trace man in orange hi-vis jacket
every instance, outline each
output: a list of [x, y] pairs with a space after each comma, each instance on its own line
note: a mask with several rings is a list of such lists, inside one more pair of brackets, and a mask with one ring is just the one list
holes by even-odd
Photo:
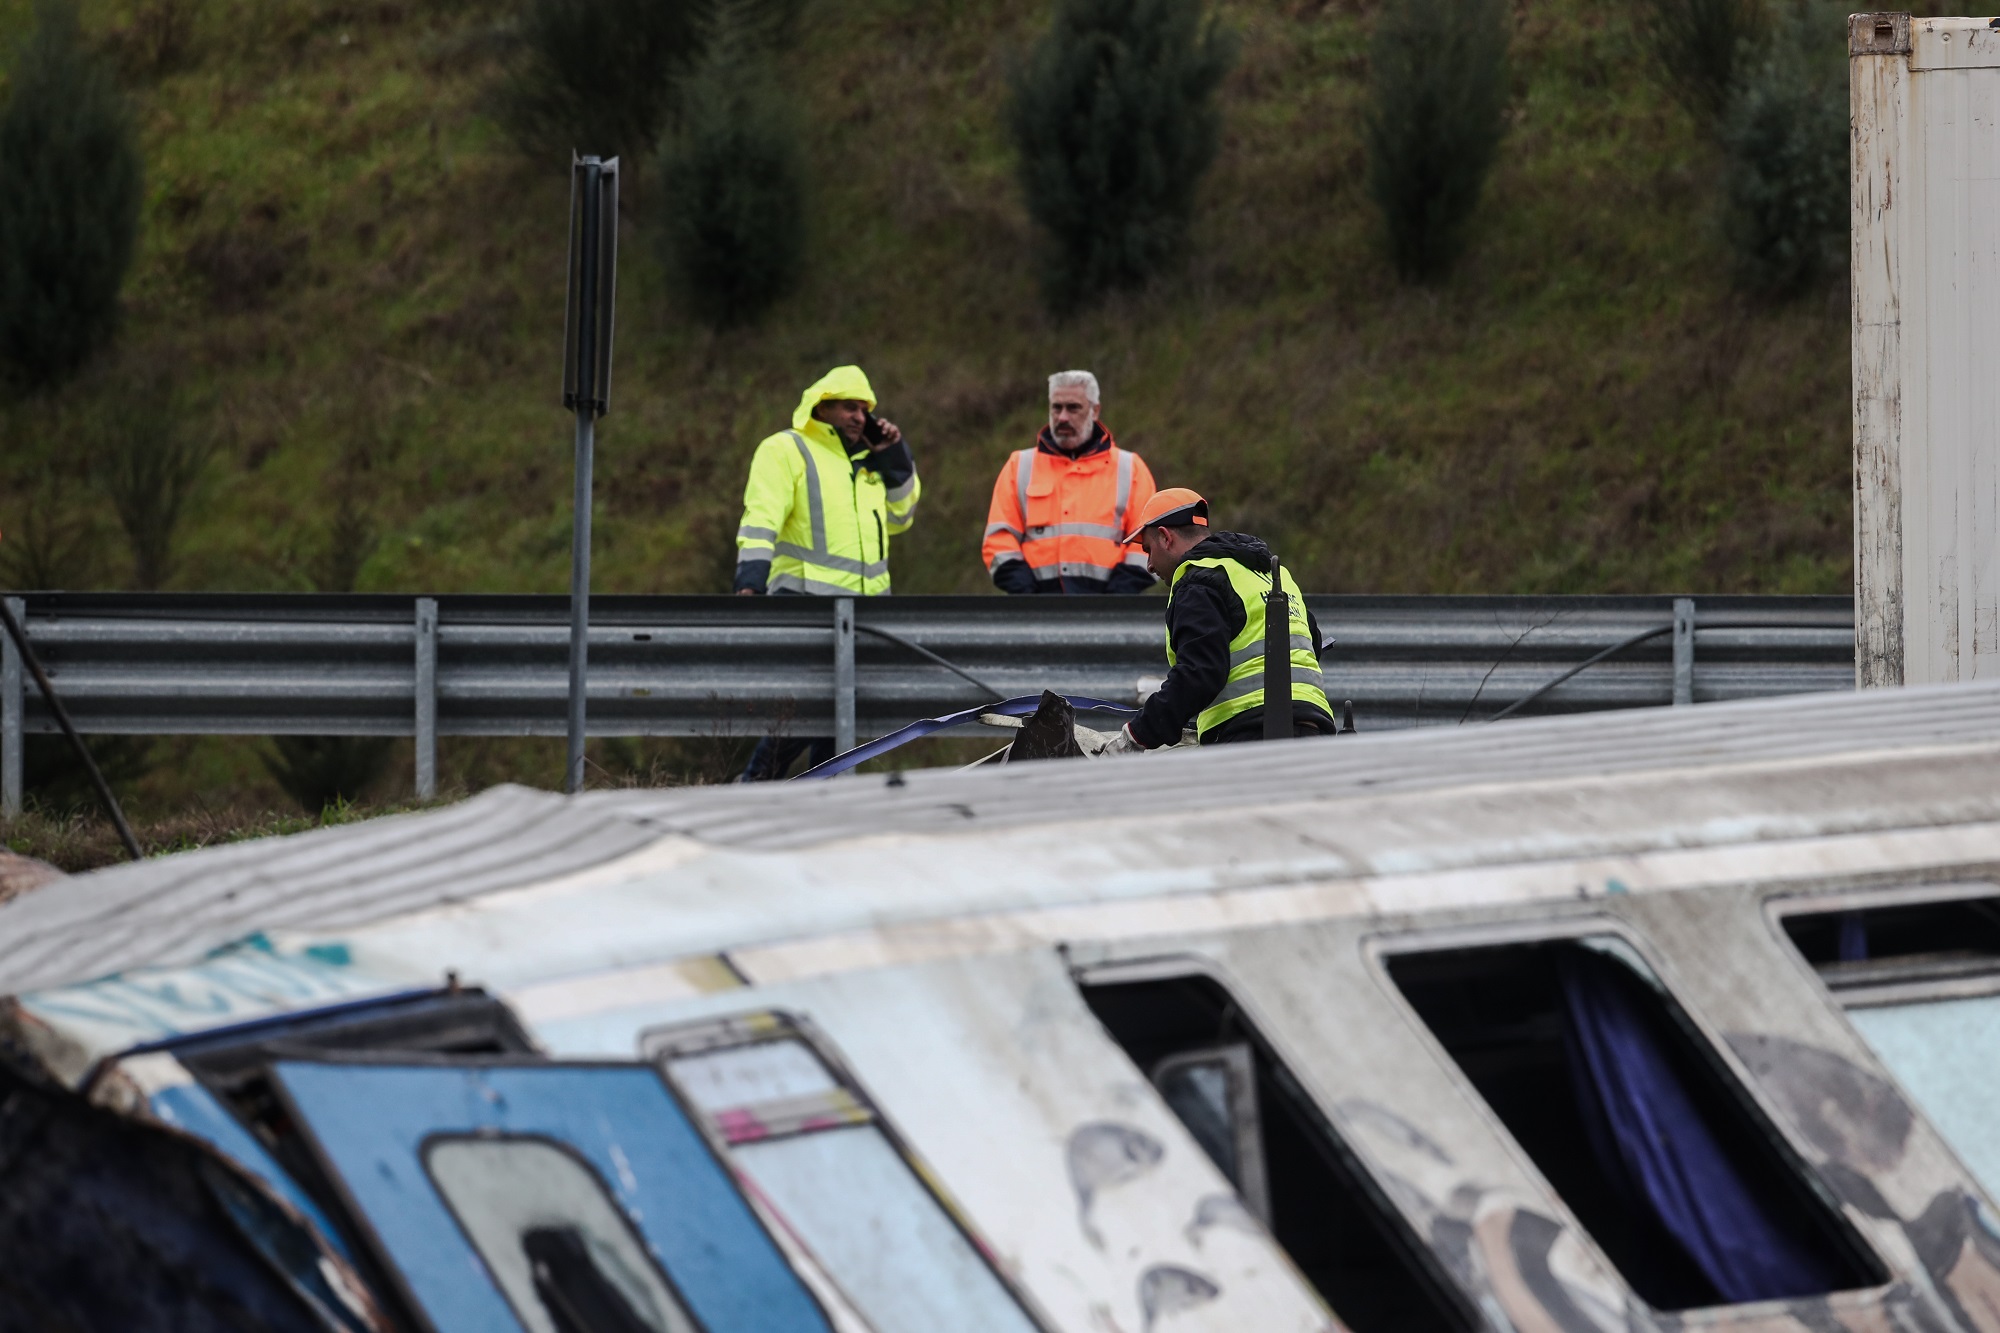
[[1139, 455], [1118, 447], [1100, 417], [1100, 389], [1095, 375], [1078, 369], [1050, 376], [1050, 420], [1033, 447], [1011, 454], [995, 484], [981, 553], [996, 585], [1009, 594], [1138, 593], [1154, 583], [1141, 546], [1119, 540], [1129, 529], [1127, 514], [1137, 514], [1156, 491], [1155, 480]]

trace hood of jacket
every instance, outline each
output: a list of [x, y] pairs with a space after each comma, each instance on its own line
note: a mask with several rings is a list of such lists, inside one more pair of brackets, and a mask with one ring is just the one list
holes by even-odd
[[1188, 552], [1186, 560], [1208, 559], [1221, 557], [1233, 560], [1254, 572], [1268, 575], [1271, 568], [1272, 552], [1263, 540], [1253, 535], [1228, 531], [1218, 531], [1207, 537]]
[[865, 402], [872, 413], [878, 401], [865, 374], [858, 366], [848, 365], [834, 368], [805, 390], [793, 417], [793, 428], [804, 432], [813, 421], [812, 412], [821, 402], [829, 400], [859, 400]]

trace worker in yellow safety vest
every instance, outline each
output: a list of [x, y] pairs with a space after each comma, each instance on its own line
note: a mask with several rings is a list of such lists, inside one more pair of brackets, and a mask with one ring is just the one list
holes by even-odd
[[913, 457], [900, 429], [873, 415], [877, 398], [861, 368], [850, 365], [833, 369], [803, 393], [790, 426], [762, 440], [752, 460], [737, 539], [738, 555], [734, 588], [739, 594], [790, 593], [873, 595], [889, 593], [888, 541], [911, 527], [920, 490]]
[[[751, 461], [738, 533], [734, 591], [740, 595], [780, 594], [877, 595], [890, 593], [889, 540], [911, 527], [921, 488], [910, 448], [898, 426], [874, 415], [877, 397], [861, 368], [851, 365], [834, 368], [803, 393], [788, 428], [763, 439]], [[770, 738], [760, 743], [743, 775], [743, 781], [782, 777], [801, 750], [811, 747], [813, 764], [832, 756], [832, 738]]]
[[[1264, 541], [1246, 534], [1210, 531], [1207, 500], [1188, 488], [1161, 489], [1141, 510], [1136, 529], [1125, 538], [1142, 540], [1151, 570], [1170, 587], [1165, 618], [1169, 675], [1106, 751], [1148, 750], [1177, 743], [1191, 722], [1202, 745], [1264, 738], [1265, 595], [1271, 590], [1273, 555]], [[1337, 731], [1318, 662], [1322, 636], [1289, 569], [1280, 571], [1281, 586], [1289, 598], [1293, 736], [1330, 735]]]

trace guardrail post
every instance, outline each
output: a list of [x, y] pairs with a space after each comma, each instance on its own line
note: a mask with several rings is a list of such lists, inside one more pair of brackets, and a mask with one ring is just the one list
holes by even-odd
[[437, 784], [437, 694], [436, 681], [438, 614], [436, 599], [419, 597], [415, 602], [415, 793], [420, 800], [435, 797]]
[[[20, 815], [23, 804], [24, 736], [24, 704], [23, 665], [19, 652], [10, 635], [0, 634], [0, 815], [10, 819]], [[7, 598], [7, 604], [25, 630], [27, 624], [24, 598]]]
[[854, 748], [856, 741], [856, 695], [854, 599], [846, 597], [834, 598], [834, 724], [836, 753], [843, 753]]
[[1695, 602], [1688, 598], [1676, 598], [1673, 605], [1673, 706], [1687, 706], [1693, 704]]

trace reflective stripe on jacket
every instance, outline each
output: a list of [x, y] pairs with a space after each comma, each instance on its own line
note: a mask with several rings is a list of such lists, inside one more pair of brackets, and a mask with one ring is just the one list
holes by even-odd
[[1144, 573], [1147, 560], [1139, 543], [1125, 544], [1117, 540], [1127, 529], [1127, 515], [1136, 515], [1157, 489], [1150, 470], [1138, 455], [1117, 446], [1099, 423], [1107, 447], [1072, 455], [1038, 446], [1011, 454], [995, 482], [981, 554], [990, 574], [1009, 562], [1025, 561], [1038, 581], [1086, 580], [1086, 589], [1097, 592], [1121, 565]]
[[[1207, 568], [1221, 573], [1244, 608], [1244, 626], [1229, 643], [1228, 674], [1221, 689], [1196, 717], [1197, 735], [1205, 737], [1218, 726], [1245, 712], [1263, 705], [1265, 598], [1271, 584], [1269, 573], [1258, 573], [1226, 555], [1185, 560], [1176, 568], [1169, 594], [1170, 616], [1172, 599], [1191, 570]], [[1289, 597], [1290, 647], [1293, 704], [1309, 703], [1331, 717], [1314, 638], [1302, 592], [1288, 569], [1282, 571], [1283, 589]], [[1178, 664], [1171, 630], [1166, 641], [1169, 667]]]
[[793, 428], [769, 436], [759, 444], [751, 464], [737, 539], [738, 563], [770, 561], [767, 591], [843, 595], [876, 595], [890, 592], [888, 539], [911, 528], [921, 487], [915, 472], [892, 489], [875, 470], [854, 465], [866, 449], [849, 450], [836, 431], [810, 414], [819, 402], [830, 399], [876, 401], [864, 375], [855, 367], [842, 367], [807, 389], [793, 418]]

